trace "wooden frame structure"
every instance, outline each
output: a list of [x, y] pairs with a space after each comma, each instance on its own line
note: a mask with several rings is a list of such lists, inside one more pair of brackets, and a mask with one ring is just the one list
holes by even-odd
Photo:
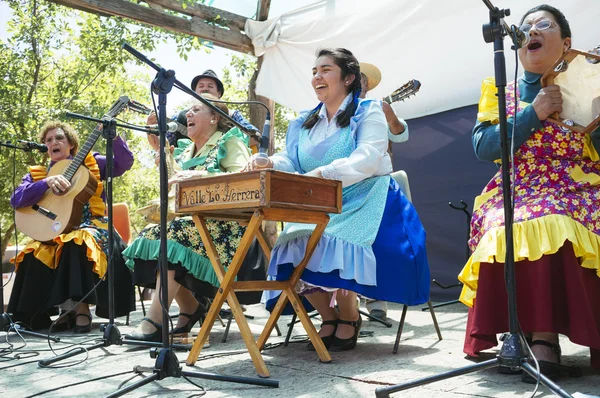
[[[248, 18], [234, 13], [201, 4], [191, 4], [184, 7], [180, 0], [47, 0], [54, 3], [87, 12], [107, 17], [115, 16], [124, 18], [177, 33], [198, 37], [212, 42], [216, 45], [224, 48], [247, 54], [254, 54], [253, 47], [250, 39], [244, 34], [245, 24]], [[248, 92], [248, 99], [262, 101], [269, 109], [271, 114], [274, 118], [274, 102], [267, 98], [255, 95], [255, 84], [262, 62], [262, 57], [259, 57], [255, 74], [252, 79]], [[250, 122], [256, 126], [262, 126], [266, 117], [266, 112], [261, 107], [250, 107]], [[258, 0], [258, 6], [255, 19], [262, 22], [268, 18], [271, 0]], [[274, 137], [274, 123], [271, 123], [270, 136]], [[274, 140], [271, 140], [269, 153], [273, 153]]]
[[[221, 47], [240, 52], [250, 54], [254, 53], [250, 39], [244, 34], [245, 24], [248, 18], [223, 10], [201, 4], [194, 4], [184, 7], [180, 0], [148, 0], [140, 1], [118, 0], [49, 0], [50, 2], [80, 10], [104, 16], [116, 16], [125, 18], [145, 24], [211, 41]], [[256, 20], [267, 20], [271, 0], [260, 0]]]

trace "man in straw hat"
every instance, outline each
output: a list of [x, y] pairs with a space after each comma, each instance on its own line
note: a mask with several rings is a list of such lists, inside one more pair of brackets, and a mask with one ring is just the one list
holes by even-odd
[[[398, 117], [389, 103], [382, 101], [381, 105], [387, 121], [389, 128], [388, 138], [395, 143], [403, 142], [407, 141], [409, 136], [408, 125], [403, 119]], [[368, 91], [372, 90], [381, 82], [381, 73], [377, 66], [364, 62], [360, 62], [360, 69], [362, 78], [361, 82], [362, 90], [360, 98], [365, 98]]]
[[[408, 125], [403, 119], [398, 117], [389, 103], [382, 101], [381, 105], [389, 127], [388, 136], [389, 140], [395, 143], [404, 142], [408, 140], [409, 134]], [[381, 82], [381, 71], [374, 65], [369, 63], [361, 62], [360, 64], [362, 92], [359, 98], [365, 98], [368, 91], [373, 89]], [[387, 302], [378, 300], [366, 299], [366, 307], [371, 316], [383, 320], [387, 320]]]

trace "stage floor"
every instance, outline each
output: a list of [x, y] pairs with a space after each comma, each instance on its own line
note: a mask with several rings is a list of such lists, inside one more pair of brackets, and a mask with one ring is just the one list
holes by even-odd
[[[429, 312], [422, 312], [419, 307], [409, 308], [397, 356], [391, 354], [402, 309], [401, 305], [391, 305], [388, 314], [393, 321], [392, 329], [364, 319], [362, 331], [373, 331], [373, 336], [360, 338], [356, 349], [348, 352], [332, 352], [333, 363], [321, 364], [315, 352], [305, 350], [306, 343], [297, 341], [305, 333], [300, 325], [295, 325], [292, 343], [288, 346], [277, 345], [262, 352], [273, 379], [280, 381], [278, 389], [202, 379], [192, 379], [195, 383], [204, 387], [207, 397], [321, 397], [325, 396], [374, 397], [376, 388], [411, 381], [473, 364], [462, 352], [467, 309], [461, 303], [437, 309], [436, 313], [443, 337], [443, 341], [438, 341]], [[132, 373], [133, 366], [153, 367], [155, 360], [150, 358], [148, 348], [129, 346], [114, 346], [90, 351], [88, 357], [82, 354], [54, 364], [61, 368], [40, 368], [36, 361], [52, 356], [46, 339], [25, 336], [26, 346], [0, 358], [0, 390], [5, 397], [45, 396], [98, 397], [113, 393], [122, 384], [138, 381], [143, 377]], [[535, 387], [520, 382], [520, 375], [500, 375], [495, 368], [392, 394], [393, 396], [450, 398], [477, 397], [529, 397]], [[258, 377], [234, 321], [226, 343], [220, 343], [225, 329], [217, 322], [211, 331], [209, 348], [204, 349], [195, 367], [186, 367], [187, 352], [179, 351], [177, 355], [184, 369], [247, 377]], [[585, 376], [577, 379], [563, 379], [559, 383], [566, 392], [600, 395], [600, 372], [589, 368], [589, 350], [561, 339], [564, 363], [581, 367]], [[169, 397], [198, 397], [203, 391], [181, 378], [168, 378], [144, 386], [126, 395], [132, 397], [164, 396]], [[53, 343], [53, 347], [59, 354], [68, 351], [67, 344], [73, 342], [90, 344], [101, 335], [97, 326], [106, 321], [95, 317], [93, 333], [83, 336], [65, 332], [56, 334], [61, 338], [61, 343]], [[256, 317], [248, 322], [257, 337], [268, 315], [261, 305], [249, 306], [246, 313]], [[283, 342], [290, 316], [283, 316], [278, 322], [284, 336], [278, 338], [274, 333], [269, 343]], [[125, 318], [117, 318], [117, 324], [123, 335], [132, 330], [132, 326], [125, 326]], [[138, 311], [131, 314], [131, 325], [137, 325], [143, 315], [138, 301]], [[23, 342], [12, 332], [8, 338], [15, 348], [23, 346]], [[0, 349], [7, 348], [6, 333], [0, 332]], [[545, 387], [541, 386], [537, 397], [553, 396]], [[493, 351], [483, 359], [492, 359]]]

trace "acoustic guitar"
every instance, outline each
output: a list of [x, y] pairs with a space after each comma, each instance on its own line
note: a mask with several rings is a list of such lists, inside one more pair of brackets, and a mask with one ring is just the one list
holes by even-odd
[[[95, 192], [98, 185], [98, 181], [85, 166], [81, 167], [90, 151], [102, 133], [102, 125], [98, 125], [90, 135], [72, 160], [65, 159], [54, 164], [48, 173], [48, 177], [61, 174], [72, 184], [69, 190], [60, 196], [56, 194], [49, 188], [37, 203], [32, 206], [16, 209], [15, 220], [17, 228], [31, 238], [43, 242], [50, 242], [58, 235], [70, 232], [80, 225], [83, 208]], [[131, 103], [127, 96], [121, 96], [110, 108], [105, 117], [112, 118], [116, 116]], [[133, 106], [133, 110], [139, 111]]]
[[393, 92], [389, 96], [382, 98], [382, 101], [386, 102], [389, 104], [399, 101], [403, 101], [411, 96], [415, 95], [419, 90], [422, 84], [417, 80], [412, 79]]

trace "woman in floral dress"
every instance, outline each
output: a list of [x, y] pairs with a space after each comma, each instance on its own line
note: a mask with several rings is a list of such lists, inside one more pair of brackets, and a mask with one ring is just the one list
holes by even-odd
[[[560, 363], [560, 350], [558, 334], [564, 334], [575, 343], [590, 347], [593, 366], [600, 367], [600, 220], [599, 200], [600, 164], [598, 153], [600, 149], [600, 129], [586, 135], [563, 128], [547, 120], [551, 113], [562, 111], [562, 97], [558, 86], [541, 87], [540, 78], [571, 46], [571, 31], [565, 16], [553, 6], [541, 5], [527, 12], [521, 22], [521, 29], [530, 33], [530, 44], [518, 51], [525, 72], [521, 78], [507, 87], [507, 103], [508, 129], [514, 140], [514, 244], [518, 316], [522, 330], [531, 337], [531, 349], [541, 364], [543, 373], [550, 377], [558, 377], [559, 369], [552, 364]], [[496, 334], [508, 331], [507, 297], [504, 278], [505, 238], [501, 175], [499, 170], [475, 202], [470, 243], [472, 255], [459, 277], [464, 284], [461, 301], [470, 307], [464, 350], [468, 355], [476, 356], [478, 352], [497, 345]], [[498, 161], [500, 157], [497, 94], [493, 81], [485, 80], [478, 115], [478, 122], [473, 131], [473, 144], [477, 155], [481, 160]]]
[[[208, 308], [195, 297], [213, 297], [215, 289], [219, 283], [206, 252], [199, 233], [191, 216], [175, 218], [167, 224], [168, 254], [168, 286], [169, 300], [165, 306], [169, 307], [174, 298], [179, 305], [180, 313], [176, 327], [171, 333], [187, 333], [203, 316]], [[216, 173], [237, 172], [242, 170], [249, 160], [249, 151], [242, 132], [238, 128], [229, 129], [228, 123], [206, 105], [198, 101], [187, 113], [188, 136], [191, 140], [180, 140], [178, 144], [179, 148], [174, 151], [180, 170], [170, 179], [170, 183], [178, 182], [191, 177]], [[141, 232], [139, 236], [123, 253], [129, 267], [134, 270], [134, 282], [139, 285], [159, 288], [160, 280], [157, 270], [160, 244], [160, 225], [154, 225]], [[207, 220], [207, 227], [213, 238], [222, 263], [225, 267], [229, 265], [245, 230], [238, 223], [212, 220]], [[147, 315], [135, 331], [126, 337], [136, 340], [160, 341], [162, 332], [162, 311], [159, 294], [155, 294]], [[226, 105], [215, 103], [223, 112], [228, 113]], [[217, 99], [209, 95], [204, 96], [210, 99]], [[250, 261], [247, 255], [245, 262]]]

